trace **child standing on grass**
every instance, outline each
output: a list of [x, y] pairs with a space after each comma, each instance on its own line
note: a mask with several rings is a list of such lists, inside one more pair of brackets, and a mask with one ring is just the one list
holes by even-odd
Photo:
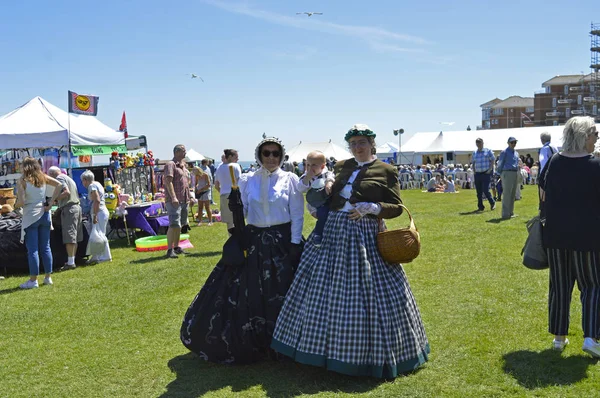
[[327, 169], [326, 162], [326, 158], [323, 152], [319, 151], [312, 151], [307, 155], [306, 166], [306, 170], [300, 179], [298, 187], [300, 192], [306, 192], [307, 207], [310, 213], [317, 218], [317, 222], [313, 232], [313, 242], [316, 247], [320, 246], [322, 239], [323, 232], [329, 211], [328, 199], [335, 179], [333, 173]]

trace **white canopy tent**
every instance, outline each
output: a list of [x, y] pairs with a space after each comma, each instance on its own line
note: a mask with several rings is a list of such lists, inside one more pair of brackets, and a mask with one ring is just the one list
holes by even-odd
[[123, 145], [125, 141], [123, 133], [116, 131], [102, 123], [96, 118], [92, 116], [69, 114], [65, 111], [55, 106], [38, 96], [0, 118], [0, 149], [39, 148], [65, 146], [69, 144], [69, 135], [67, 129], [70, 121], [70, 130], [71, 146], [81, 146]]
[[540, 134], [545, 131], [551, 134], [551, 143], [560, 148], [562, 144], [562, 137], [564, 126], [547, 126], [545, 127], [535, 127], [504, 129], [460, 131], [428, 132], [417, 133], [410, 138], [406, 144], [402, 146], [402, 153], [403, 163], [422, 164], [422, 156], [432, 154], [441, 154], [447, 162], [447, 154], [460, 155], [471, 154], [476, 148], [475, 141], [478, 137], [484, 140], [484, 147], [488, 148], [497, 153], [507, 148], [507, 141], [509, 137], [515, 137], [518, 141], [516, 149], [520, 154], [530, 153], [533, 157], [541, 147]]
[[185, 162], [190, 162], [201, 161], [207, 158], [193, 149], [190, 149], [186, 151], [186, 155]]
[[391, 142], [387, 142], [377, 147], [376, 148], [376, 154], [379, 159], [386, 159], [391, 157], [395, 159], [396, 159], [397, 154], [399, 151], [399, 145]]
[[351, 153], [339, 145], [331, 142], [331, 140], [328, 142], [304, 143], [302, 141], [297, 145], [288, 150], [286, 147], [286, 153], [289, 157], [290, 161], [299, 163], [307, 157], [308, 153], [317, 150], [323, 152], [327, 158], [332, 157], [337, 160], [341, 160], [348, 159], [352, 157]]

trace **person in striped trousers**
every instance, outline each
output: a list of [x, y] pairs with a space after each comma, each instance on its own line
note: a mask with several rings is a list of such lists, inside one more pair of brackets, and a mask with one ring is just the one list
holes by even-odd
[[542, 215], [547, 218], [543, 232], [543, 241], [548, 254], [550, 284], [548, 301], [549, 315], [549, 332], [554, 335], [553, 349], [562, 351], [569, 342], [568, 336], [571, 295], [576, 281], [579, 289], [582, 308], [583, 350], [594, 357], [600, 358], [600, 326], [599, 322], [600, 304], [600, 230], [597, 226], [600, 222], [600, 189], [595, 182], [600, 181], [600, 159], [591, 157], [598, 135], [593, 118], [583, 116], [570, 118], [563, 131], [563, 151], [551, 158], [542, 172], [539, 184]]

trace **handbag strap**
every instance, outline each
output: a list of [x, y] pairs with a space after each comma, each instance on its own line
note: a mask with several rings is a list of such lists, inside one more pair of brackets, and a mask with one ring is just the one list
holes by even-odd
[[401, 204], [400, 205], [403, 209], [408, 214], [410, 222], [409, 228], [414, 230], [417, 231], [418, 231], [414, 222], [412, 215], [409, 210], [405, 205]]

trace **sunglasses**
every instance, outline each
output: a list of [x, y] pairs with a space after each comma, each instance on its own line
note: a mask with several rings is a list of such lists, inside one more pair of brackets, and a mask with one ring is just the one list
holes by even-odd
[[267, 157], [271, 156], [271, 155], [275, 158], [277, 158], [281, 156], [281, 152], [277, 150], [272, 151], [268, 150], [262, 150], [262, 156]]

